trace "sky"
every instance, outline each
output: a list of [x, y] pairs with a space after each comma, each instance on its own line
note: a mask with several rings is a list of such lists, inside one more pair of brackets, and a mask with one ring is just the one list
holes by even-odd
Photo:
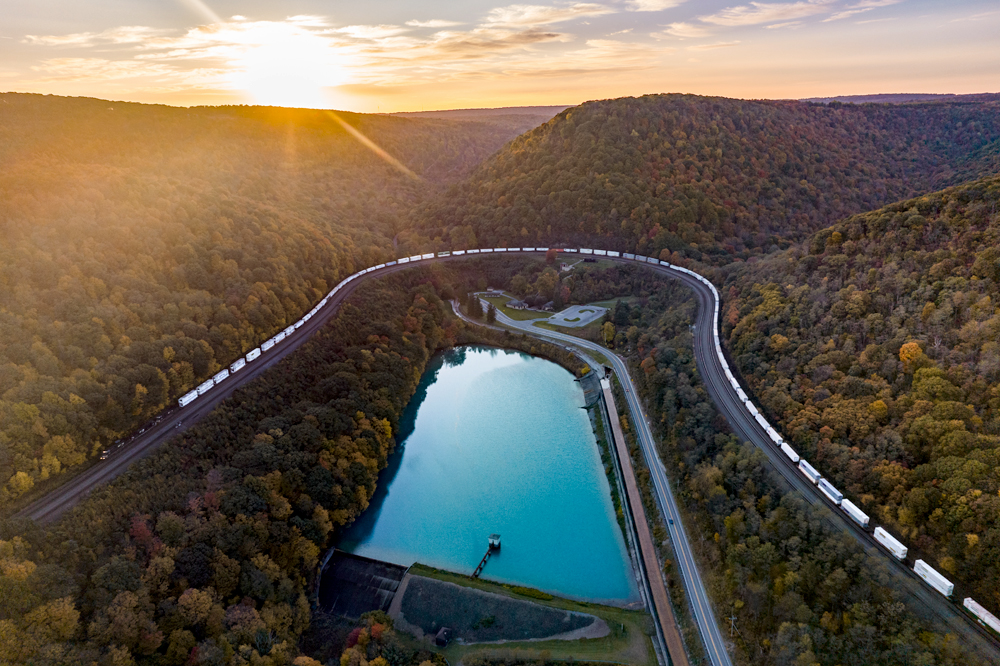
[[2, 0], [0, 27], [0, 90], [90, 97], [184, 106], [244, 103], [380, 112], [538, 105], [574, 105], [589, 100], [667, 92], [681, 92], [741, 98], [797, 98], [880, 93], [965, 93], [1000, 92], [1000, 8], [996, 0], [797, 0], [772, 2], [733, 0], [597, 0], [506, 4], [501, 0], [295, 0], [280, 3], [261, 0], [103, 0], [94, 4], [70, 0]]

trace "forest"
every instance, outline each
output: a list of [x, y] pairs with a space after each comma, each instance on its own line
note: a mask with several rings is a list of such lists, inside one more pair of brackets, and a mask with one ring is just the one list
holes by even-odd
[[399, 173], [320, 111], [235, 107], [185, 109], [83, 99], [0, 94], [0, 346], [0, 504], [8, 511], [15, 499], [46, 489], [58, 475], [87, 461], [173, 403], [178, 396], [297, 319], [346, 274], [394, 255], [392, 240], [408, 207], [458, 178], [522, 129], [506, 118], [500, 123], [395, 118], [341, 113], [342, 118], [393, 154], [417, 175]]
[[[338, 114], [405, 165], [405, 173], [360, 144], [325, 112], [252, 107], [176, 108], [5, 93], [0, 98], [0, 505], [8, 513], [170, 405], [180, 394], [296, 319], [348, 272], [416, 249], [583, 242], [708, 264], [723, 296], [726, 345], [762, 408], [794, 445], [863, 508], [995, 613], [1000, 609], [1000, 324], [999, 177], [926, 193], [1000, 168], [1000, 103], [994, 98], [886, 106], [742, 101], [671, 94], [584, 104], [504, 145], [527, 125]], [[563, 304], [620, 298], [604, 330], [589, 332], [629, 358], [689, 519], [705, 537], [694, 544], [716, 606], [738, 617], [738, 660], [750, 664], [965, 664], [962, 648], [919, 620], [891, 588], [878, 563], [775, 480], [761, 454], [733, 437], [699, 381], [689, 338], [695, 304], [686, 289], [634, 266], [587, 265], [564, 275], [548, 262], [503, 257], [421, 268], [363, 286], [324, 329], [278, 367], [240, 390], [214, 413], [91, 497], [46, 531], [19, 521], [0, 522], [0, 663], [313, 664], [302, 651], [317, 560], [336, 532], [363, 511], [395, 442], [399, 418], [431, 353], [472, 341], [522, 349], [575, 368], [573, 357], [525, 337], [471, 329], [450, 316], [446, 302], [488, 285]], [[347, 665], [415, 666], [429, 655], [399, 652], [382, 618], [366, 618], [345, 654]], [[684, 596], [668, 565], [672, 595]]]
[[[45, 530], [19, 519], [0, 523], [0, 663], [205, 664], [282, 665], [299, 658], [299, 638], [310, 625], [312, 592], [320, 557], [340, 528], [349, 524], [365, 509], [396, 442], [400, 418], [432, 354], [459, 343], [502, 345], [544, 356], [577, 371], [579, 364], [571, 354], [528, 338], [466, 328], [440, 297], [450, 298], [456, 287], [478, 279], [510, 277], [510, 262], [494, 261], [493, 265], [419, 268], [361, 285], [329, 323], [280, 364], [240, 389], [207, 417], [103, 487]], [[399, 652], [388, 666], [410, 666], [420, 655]]]
[[723, 327], [730, 353], [767, 414], [796, 448], [874, 519], [906, 542], [914, 555], [928, 561], [956, 583], [956, 597], [973, 596], [993, 612], [1000, 612], [1000, 257], [1000, 177], [991, 177], [854, 216], [815, 234], [805, 243], [756, 263], [735, 264], [719, 272], [723, 298]]
[[524, 134], [445, 194], [419, 205], [413, 219], [425, 236], [443, 246], [462, 245], [475, 238], [484, 245], [590, 245], [660, 256], [677, 255], [715, 264], [778, 250], [846, 216], [973, 178], [995, 164], [997, 142], [1000, 137], [1000, 96], [980, 96], [969, 102], [927, 102], [898, 105], [813, 104], [791, 101], [750, 101], [673, 94], [590, 102], [566, 110], [550, 122]]
[[351, 522], [366, 507], [393, 446], [399, 418], [432, 352], [455, 342], [456, 330], [435, 290], [416, 273], [363, 285], [332, 321], [279, 366], [242, 388], [208, 417], [104, 487], [45, 532], [9, 522], [0, 540], [4, 576], [0, 577], [0, 659], [5, 663], [159, 663], [289, 663], [297, 654], [297, 638], [310, 622], [309, 587], [331, 531]]
[[[838, 530], [824, 515], [826, 509], [810, 506], [800, 495], [788, 491], [762, 452], [734, 436], [706, 392], [696, 369], [690, 326], [695, 318], [697, 304], [688, 287], [635, 265], [603, 266], [582, 264], [561, 282], [562, 286], [592, 298], [624, 297], [606, 314], [616, 331], [613, 347], [628, 360], [660, 445], [660, 454], [675, 484], [675, 496], [684, 508], [692, 544], [718, 616], [735, 615], [740, 634], [736, 641], [736, 662], [764, 666], [839, 666], [845, 664], [913, 665], [924, 664], [963, 665], [971, 662], [960, 646], [916, 614], [905, 595], [893, 589], [881, 558], [867, 555], [853, 537]], [[508, 284], [535, 283], [547, 270], [544, 264], [525, 265]], [[680, 576], [668, 560], [666, 574], [675, 606], [686, 604]], [[632, 452], [641, 484], [647, 476], [637, 444]], [[648, 507], [655, 532], [666, 538], [652, 500]], [[585, 329], [580, 334], [599, 341], [602, 333]]]

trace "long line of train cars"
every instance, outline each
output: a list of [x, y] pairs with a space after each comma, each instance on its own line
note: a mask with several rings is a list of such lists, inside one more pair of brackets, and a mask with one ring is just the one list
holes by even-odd
[[[710, 288], [714, 299], [713, 335], [716, 355], [733, 390], [750, 415], [772, 442], [820, 492], [864, 529], [870, 528], [870, 518], [858, 506], [848, 499], [785, 441], [750, 399], [731, 370], [723, 352], [719, 337], [720, 299], [718, 291], [708, 279], [690, 269], [651, 257], [618, 251], [584, 248], [557, 248], [560, 253], [618, 258], [665, 267], [692, 277]], [[496, 247], [418, 254], [379, 264], [354, 273], [339, 283], [311, 310], [298, 321], [249, 352], [179, 399], [179, 407], [185, 407], [285, 340], [327, 304], [330, 299], [349, 283], [367, 273], [391, 266], [412, 263], [440, 257], [515, 252], [548, 252], [548, 247], [522, 247], [514, 248]], [[912, 570], [930, 586], [949, 599], [954, 591], [954, 584], [922, 560], [917, 559]], [[906, 561], [908, 548], [880, 526], [875, 526], [873, 532], [874, 539], [899, 561]], [[1000, 634], [1000, 620], [970, 597], [966, 598], [963, 606], [983, 624]]]

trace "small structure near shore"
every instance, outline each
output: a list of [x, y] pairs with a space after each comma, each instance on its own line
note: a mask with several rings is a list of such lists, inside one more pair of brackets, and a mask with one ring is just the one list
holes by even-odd
[[489, 537], [489, 543], [487, 551], [471, 577], [474, 579], [479, 577], [484, 567], [494, 550], [500, 550], [500, 534], [491, 534]]
[[440, 647], [446, 647], [452, 638], [452, 629], [447, 627], [441, 627], [435, 637], [435, 644]]

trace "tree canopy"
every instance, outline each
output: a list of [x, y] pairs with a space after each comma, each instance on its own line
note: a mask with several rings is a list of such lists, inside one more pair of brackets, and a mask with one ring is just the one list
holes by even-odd
[[962, 103], [928, 102], [906, 104], [824, 105], [790, 101], [750, 101], [672, 94], [591, 102], [568, 109], [549, 122], [521, 136], [477, 169], [468, 179], [418, 208], [414, 224], [446, 245], [476, 240], [485, 245], [589, 244], [657, 256], [676, 252], [711, 264], [779, 249], [849, 215], [965, 180], [996, 166], [996, 143], [1000, 136], [1000, 101], [993, 95]]

